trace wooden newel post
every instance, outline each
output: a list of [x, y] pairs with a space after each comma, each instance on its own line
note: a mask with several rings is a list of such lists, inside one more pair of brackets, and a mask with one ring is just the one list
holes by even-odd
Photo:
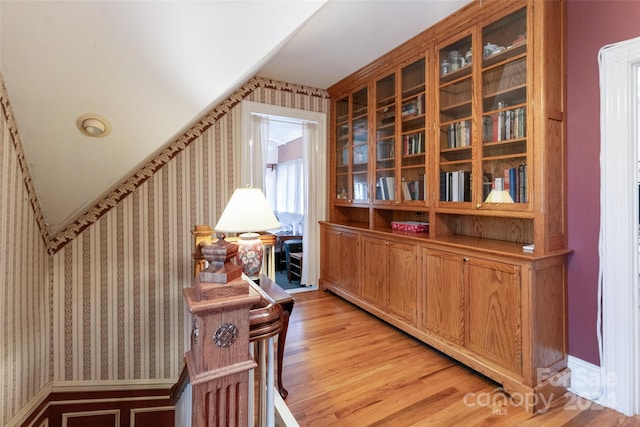
[[[203, 278], [212, 277], [203, 271], [194, 278], [193, 287], [183, 290], [187, 306], [193, 317], [191, 337], [191, 349], [184, 355], [192, 387], [192, 423], [193, 427], [226, 426], [248, 426], [248, 388], [250, 371], [257, 365], [249, 353], [250, 324], [249, 320], [250, 308], [260, 300], [260, 296], [249, 289], [249, 285], [243, 278], [234, 278], [225, 283], [205, 282]], [[224, 256], [223, 264], [229, 262], [233, 254], [221, 255], [219, 250], [210, 250], [212, 257]], [[217, 275], [221, 271], [219, 258], [209, 260], [208, 254], [204, 254], [211, 265], [216, 265]], [[234, 266], [229, 266], [232, 272]]]

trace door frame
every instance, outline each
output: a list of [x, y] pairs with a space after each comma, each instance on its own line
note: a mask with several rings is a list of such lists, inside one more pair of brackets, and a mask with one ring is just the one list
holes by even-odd
[[638, 86], [637, 77], [640, 64], [640, 37], [603, 47], [599, 54], [601, 99], [601, 139], [600, 144], [601, 188], [600, 201], [601, 219], [599, 249], [600, 262], [599, 289], [601, 311], [598, 315], [598, 334], [601, 353], [600, 362], [602, 394], [598, 401], [629, 416], [640, 413], [640, 338], [638, 238], [639, 227], [638, 220], [639, 205], [638, 188], [639, 173], [638, 168], [639, 141], [638, 128]]
[[[243, 100], [241, 106], [241, 130], [235, 133], [241, 138], [236, 143], [236, 147], [241, 148], [243, 144], [248, 143], [251, 133], [251, 114], [257, 114], [290, 118], [306, 122], [316, 122], [315, 146], [303, 148], [303, 158], [305, 173], [308, 178], [311, 173], [316, 179], [305, 179], [305, 210], [303, 230], [303, 251], [305, 255], [304, 259], [303, 284], [314, 285], [318, 283], [320, 268], [320, 234], [319, 221], [325, 220], [327, 216], [326, 202], [327, 198], [327, 115], [323, 113]], [[308, 208], [312, 202], [316, 209]], [[313, 156], [313, 166], [311, 162], [310, 156]], [[309, 199], [313, 193], [313, 200]], [[314, 186], [311, 190], [310, 185]]]

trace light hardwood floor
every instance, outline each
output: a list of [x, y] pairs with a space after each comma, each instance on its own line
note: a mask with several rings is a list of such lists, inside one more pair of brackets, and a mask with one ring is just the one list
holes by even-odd
[[459, 364], [329, 292], [315, 291], [295, 294], [295, 303], [287, 337], [283, 381], [289, 392], [286, 402], [301, 426], [392, 426], [396, 427], [415, 426], [640, 426], [640, 417], [630, 418], [568, 393], [542, 415], [532, 416], [502, 393], [498, 385]]

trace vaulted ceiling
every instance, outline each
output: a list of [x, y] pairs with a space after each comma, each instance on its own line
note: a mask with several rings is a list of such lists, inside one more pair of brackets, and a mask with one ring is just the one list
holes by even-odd
[[[61, 229], [160, 149], [170, 143], [205, 112], [254, 75], [317, 88], [325, 89], [465, 5], [469, 0], [394, 0], [222, 1], [210, 0], [188, 1], [114, 1], [1, 0], [0, 5], [0, 68], [14, 113], [35, 189], [51, 234]], [[92, 138], [81, 133], [76, 125], [78, 118], [86, 113], [95, 113], [109, 120], [111, 132], [102, 138]]]

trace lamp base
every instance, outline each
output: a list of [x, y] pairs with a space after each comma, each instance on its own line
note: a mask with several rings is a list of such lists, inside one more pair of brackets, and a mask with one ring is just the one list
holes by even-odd
[[238, 249], [237, 259], [243, 268], [244, 274], [253, 279], [258, 278], [262, 267], [263, 253], [263, 245], [258, 233], [244, 233], [239, 235], [239, 240], [237, 241]]

